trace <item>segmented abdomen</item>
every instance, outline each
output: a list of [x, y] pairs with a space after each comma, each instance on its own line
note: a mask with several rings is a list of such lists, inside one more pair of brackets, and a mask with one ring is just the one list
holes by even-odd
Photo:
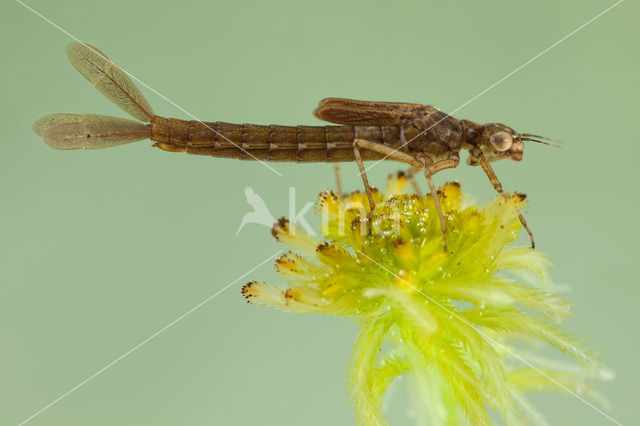
[[[159, 117], [155, 116], [152, 122], [151, 138], [159, 148], [172, 151], [226, 158], [249, 160], [309, 162], [331, 162], [354, 161], [353, 142], [356, 138], [366, 139], [396, 148], [401, 146], [399, 127], [393, 126], [295, 126], [236, 124], [221, 122], [201, 122]], [[364, 160], [376, 160], [384, 157], [380, 154], [367, 150], [360, 150]]]

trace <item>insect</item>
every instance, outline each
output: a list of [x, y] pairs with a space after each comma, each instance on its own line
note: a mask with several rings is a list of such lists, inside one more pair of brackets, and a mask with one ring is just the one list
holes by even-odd
[[[73, 66], [110, 100], [139, 121], [94, 114], [53, 114], [42, 117], [34, 123], [33, 130], [55, 149], [91, 149], [111, 147], [148, 139], [156, 142], [153, 146], [167, 151], [246, 160], [312, 162], [357, 162], [372, 213], [374, 202], [363, 163], [368, 160], [395, 160], [411, 165], [411, 178], [417, 170], [424, 170], [439, 216], [443, 237], [443, 246], [446, 251], [446, 228], [432, 175], [441, 170], [458, 167], [460, 150], [469, 151], [468, 164], [481, 166], [495, 189], [504, 197], [508, 197], [489, 163], [501, 159], [521, 160], [523, 156], [523, 141], [531, 141], [552, 145], [550, 138], [525, 133], [521, 134], [503, 124], [493, 123], [482, 125], [469, 120], [458, 120], [432, 106], [406, 103], [361, 101], [337, 98], [324, 98], [314, 112], [315, 117], [339, 125], [319, 126], [289, 126], [190, 121], [158, 116], [127, 74], [97, 49], [84, 43], [73, 43], [67, 46], [67, 54]], [[532, 249], [535, 245], [533, 234], [521, 214], [519, 218], [530, 237]], [[338, 191], [341, 196], [340, 182], [338, 178]]]

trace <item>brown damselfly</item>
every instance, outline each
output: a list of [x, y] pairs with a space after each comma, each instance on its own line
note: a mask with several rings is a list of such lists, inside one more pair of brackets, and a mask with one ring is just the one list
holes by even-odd
[[[506, 194], [489, 163], [501, 159], [521, 160], [523, 155], [523, 141], [532, 141], [549, 144], [550, 139], [530, 134], [521, 134], [502, 124], [494, 123], [482, 125], [469, 120], [458, 120], [432, 106], [405, 103], [364, 101], [336, 98], [324, 98], [314, 112], [315, 117], [339, 125], [317, 126], [290, 126], [191, 121], [158, 116], [125, 72], [94, 47], [81, 43], [73, 43], [67, 46], [67, 54], [74, 67], [108, 98], [139, 121], [93, 114], [52, 114], [35, 121], [33, 129], [50, 146], [57, 149], [93, 149], [110, 147], [148, 139], [156, 142], [153, 146], [169, 151], [245, 160], [306, 162], [357, 162], [372, 212], [374, 202], [363, 164], [366, 160], [394, 160], [409, 164], [411, 177], [418, 169], [424, 171], [438, 211], [446, 251], [446, 229], [432, 175], [441, 170], [456, 167], [460, 159], [459, 153], [463, 148], [469, 152], [468, 165], [481, 165], [496, 190], [506, 198]], [[531, 246], [535, 247], [533, 235], [521, 214], [518, 218], [531, 237]]]

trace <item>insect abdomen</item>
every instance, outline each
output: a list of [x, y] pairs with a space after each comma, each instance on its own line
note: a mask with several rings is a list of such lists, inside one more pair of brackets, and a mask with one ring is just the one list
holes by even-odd
[[[355, 138], [362, 138], [392, 146], [399, 145], [399, 131], [396, 127], [364, 126], [295, 126], [236, 124], [221, 122], [202, 122], [156, 117], [152, 121], [151, 139], [157, 142], [156, 146], [164, 150], [217, 157], [250, 160], [306, 162], [329, 162], [354, 161], [353, 142]], [[363, 160], [375, 160], [383, 157], [372, 151], [362, 151]]]

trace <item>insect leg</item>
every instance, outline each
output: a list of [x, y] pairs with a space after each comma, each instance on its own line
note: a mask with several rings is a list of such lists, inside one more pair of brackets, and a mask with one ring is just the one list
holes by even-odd
[[390, 159], [407, 163], [414, 167], [421, 169], [425, 167], [424, 163], [415, 157], [411, 155], [393, 148], [384, 145], [380, 143], [370, 141], [362, 139], [355, 139], [354, 144], [362, 148], [377, 152], [385, 156]]
[[441, 170], [449, 168], [455, 168], [459, 163], [459, 154], [456, 152], [451, 152], [448, 159], [438, 161], [429, 166], [425, 169], [425, 173], [439, 218], [443, 237], [443, 246], [445, 253], [447, 250], [446, 228], [443, 215], [436, 188], [432, 179], [433, 174]]
[[[502, 195], [506, 199], [509, 197], [504, 191], [501, 184], [492, 168], [480, 149], [472, 151], [471, 153], [474, 157], [478, 159], [480, 164], [496, 191]], [[534, 249], [535, 247], [535, 243], [533, 234], [526, 221], [523, 215], [519, 213], [518, 217], [522, 225], [526, 231], [529, 235], [531, 243], [531, 248]]]
[[413, 156], [384, 145], [374, 142], [362, 139], [355, 139], [353, 144], [354, 148], [355, 159], [358, 165], [365, 188], [369, 202], [370, 208], [369, 217], [371, 221], [373, 217], [373, 211], [375, 206], [371, 191], [365, 171], [359, 149], [360, 148], [366, 149], [377, 152], [397, 161], [402, 161], [409, 164], [414, 167], [420, 168], [424, 168], [424, 163]]
[[371, 191], [370, 185], [369, 185], [364, 166], [360, 153], [358, 140], [356, 140], [353, 147], [354, 151], [355, 159], [359, 169], [361, 178], [362, 178], [365, 189], [367, 195], [370, 208], [370, 215], [372, 216], [375, 205]]
[[436, 209], [438, 214], [442, 232], [443, 236], [443, 246], [445, 253], [447, 250], [446, 229], [444, 219], [436, 189], [430, 173], [429, 174], [428, 169], [425, 172], [425, 174], [430, 190], [434, 200]]
[[417, 168], [424, 168], [424, 163], [413, 156], [381, 144], [362, 139], [354, 139], [354, 148], [355, 158], [359, 168], [369, 200], [371, 211], [375, 207], [361, 157], [358, 147], [365, 149], [371, 150], [387, 156], [392, 159], [405, 162]]
[[421, 169], [416, 167], [410, 167], [407, 173], [407, 177], [410, 182], [412, 185], [416, 193], [419, 197], [422, 197], [422, 193], [417, 181], [416, 180], [414, 176], [417, 171]]
[[334, 173], [336, 181], [336, 186], [337, 196], [340, 201], [343, 197], [341, 180], [340, 169], [338, 164], [334, 162]]

